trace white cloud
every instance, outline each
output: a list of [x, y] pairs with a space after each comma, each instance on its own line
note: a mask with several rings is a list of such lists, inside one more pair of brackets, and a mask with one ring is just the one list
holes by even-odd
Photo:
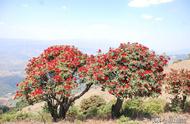
[[159, 21], [163, 21], [163, 18], [161, 17], [157, 17], [147, 14], [142, 14], [141, 16], [144, 20], [148, 20]]
[[0, 78], [3, 77], [14, 76], [19, 75], [20, 76], [24, 74], [20, 71], [10, 71], [6, 70], [4, 71], [0, 71]]
[[175, 0], [132, 0], [127, 4], [131, 7], [148, 7], [152, 5], [154, 5], [166, 3], [172, 2]]
[[153, 18], [153, 16], [151, 15], [144, 14], [140, 16], [142, 17], [142, 18], [146, 20], [152, 20]]

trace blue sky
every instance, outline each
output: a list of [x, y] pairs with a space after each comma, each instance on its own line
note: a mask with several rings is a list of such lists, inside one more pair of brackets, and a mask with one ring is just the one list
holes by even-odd
[[190, 7], [189, 9], [190, 1], [188, 0], [0, 0], [0, 39], [23, 39], [34, 40], [40, 40], [43, 42], [49, 42], [53, 44], [60, 43], [56, 41], [66, 41], [61, 43], [71, 43], [79, 47], [83, 46], [88, 49], [96, 47], [96, 49], [114, 47], [118, 46], [120, 42], [125, 42], [129, 41], [142, 43], [159, 52], [166, 52], [179, 51], [185, 49], [190, 49]]

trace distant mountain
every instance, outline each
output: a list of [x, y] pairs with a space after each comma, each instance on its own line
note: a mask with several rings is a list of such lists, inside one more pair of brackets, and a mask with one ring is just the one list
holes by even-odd
[[173, 54], [175, 55], [170, 55], [171, 61], [181, 60], [185, 60], [188, 59], [188, 54]]
[[15, 92], [16, 88], [16, 84], [22, 80], [24, 78], [18, 75], [9, 75], [11, 76], [1, 77], [0, 78], [0, 84], [1, 88], [0, 92], [0, 96], [3, 96], [7, 94], [8, 93], [10, 93]]

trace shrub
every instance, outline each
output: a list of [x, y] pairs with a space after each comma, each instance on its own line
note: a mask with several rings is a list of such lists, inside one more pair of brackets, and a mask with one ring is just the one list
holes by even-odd
[[29, 119], [31, 116], [31, 114], [19, 112], [10, 112], [6, 113], [2, 115], [1, 114], [0, 122], [9, 122], [18, 120], [22, 120]]
[[43, 112], [38, 112], [38, 114], [34, 114], [31, 116], [32, 120], [34, 120], [42, 122], [45, 124], [47, 123], [49, 123], [47, 124], [52, 123], [52, 118], [50, 114], [46, 112], [41, 111]]
[[164, 112], [166, 104], [166, 102], [164, 100], [151, 98], [152, 99], [145, 100], [147, 101], [143, 101], [140, 99], [134, 99], [128, 100], [128, 101], [124, 103], [123, 108], [123, 114], [128, 116], [132, 118], [140, 117], [144, 116], [142, 117], [148, 117], [152, 116], [157, 115]]
[[166, 107], [167, 112], [168, 111], [175, 112], [182, 112], [183, 111], [181, 107], [180, 106], [180, 102], [181, 104], [180, 100], [181, 101], [179, 97], [178, 96], [174, 97], [172, 100], [171, 98], [171, 103], [168, 103]]
[[189, 112], [190, 114], [190, 101], [187, 101], [185, 104], [185, 108], [184, 106], [185, 112]]
[[16, 108], [17, 110], [21, 110], [23, 108], [29, 105], [27, 101], [23, 100], [20, 100], [16, 102]]
[[96, 109], [101, 106], [106, 104], [106, 101], [101, 97], [97, 95], [93, 95], [93, 96], [88, 97], [90, 98], [84, 99], [82, 100], [80, 106], [81, 110], [84, 114], [88, 112], [92, 113], [96, 113], [94, 112], [98, 110]]
[[142, 105], [142, 112], [148, 115], [157, 115], [164, 112], [166, 104], [167, 103], [163, 100], [159, 99], [150, 99], [148, 100], [143, 102]]
[[76, 118], [80, 118], [80, 111], [78, 107], [73, 105], [69, 108], [69, 109], [67, 113], [67, 118], [74, 120]]
[[126, 101], [123, 105], [123, 114], [133, 118], [139, 117], [139, 116], [142, 112], [142, 103], [143, 101], [139, 99], [133, 99]]
[[86, 113], [83, 114], [87, 117], [85, 118], [90, 118], [97, 117], [97, 112], [98, 114], [97, 110], [98, 112], [98, 107], [94, 106], [96, 107], [92, 107], [87, 110]]
[[97, 114], [98, 118], [106, 119], [107, 117], [107, 119], [111, 117], [111, 110], [112, 106], [115, 102], [116, 101], [111, 101], [107, 103], [106, 104], [99, 107], [97, 112], [98, 116]]
[[9, 111], [9, 107], [8, 107], [4, 105], [0, 105], [0, 111], [1, 109], [3, 113], [4, 113]]

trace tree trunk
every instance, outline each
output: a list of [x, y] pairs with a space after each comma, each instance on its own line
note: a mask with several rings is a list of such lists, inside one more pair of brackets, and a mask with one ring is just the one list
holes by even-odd
[[112, 106], [112, 119], [118, 118], [121, 114], [120, 111], [122, 107], [123, 101], [122, 99], [118, 98], [117, 99], [117, 100], [115, 104], [113, 105]]
[[[78, 99], [86, 93], [90, 88], [93, 84], [91, 82], [90, 84], [86, 84], [86, 88], [79, 94], [71, 98], [64, 97], [61, 101], [61, 99], [57, 99], [55, 95], [53, 94], [51, 97], [51, 98], [47, 96], [45, 99], [46, 103], [47, 101], [48, 108], [52, 117], [54, 122], [58, 121], [58, 119], [64, 119], [66, 118], [66, 114], [73, 102]], [[55, 100], [56, 101], [56, 105], [55, 103], [53, 104], [52, 100]]]
[[53, 122], [57, 122], [58, 115], [57, 112], [57, 107], [52, 105], [52, 103], [51, 102], [47, 102], [48, 107], [48, 111], [49, 110], [51, 115], [53, 119]]
[[64, 105], [60, 105], [59, 112], [59, 118], [64, 119], [65, 119], [66, 115], [67, 112], [70, 106], [69, 104], [62, 104]]

